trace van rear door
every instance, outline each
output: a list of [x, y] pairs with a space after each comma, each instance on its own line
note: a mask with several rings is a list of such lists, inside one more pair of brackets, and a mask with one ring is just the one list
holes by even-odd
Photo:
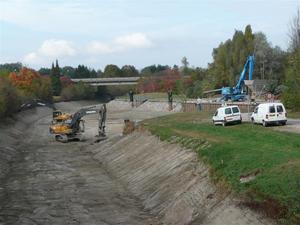
[[236, 121], [241, 120], [241, 116], [240, 111], [238, 107], [234, 106], [235, 107], [232, 107], [233, 120], [235, 120]]
[[276, 106], [277, 115], [276, 113], [277, 116], [277, 120], [286, 120], [285, 110], [283, 105], [279, 104], [277, 105]]

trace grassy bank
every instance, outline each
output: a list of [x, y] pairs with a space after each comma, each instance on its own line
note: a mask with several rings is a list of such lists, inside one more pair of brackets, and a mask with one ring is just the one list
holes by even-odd
[[288, 118], [291, 118], [300, 119], [300, 111], [288, 111]]
[[246, 205], [258, 210], [263, 210], [267, 215], [276, 219], [280, 222], [286, 224], [298, 224], [300, 220], [300, 135], [275, 131], [271, 128], [265, 128], [259, 125], [245, 124], [240, 125], [223, 127], [219, 126], [215, 127], [209, 122], [207, 114], [195, 113], [181, 113], [144, 121], [144, 126], [164, 140], [178, 142], [187, 147], [195, 150], [203, 160], [211, 166], [212, 170], [213, 178], [217, 181], [225, 180], [229, 187], [234, 190], [243, 198]]

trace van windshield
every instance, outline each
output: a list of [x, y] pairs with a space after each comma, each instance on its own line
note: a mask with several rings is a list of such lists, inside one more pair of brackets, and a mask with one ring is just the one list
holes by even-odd
[[233, 107], [232, 109], [233, 113], [239, 113], [239, 108], [237, 107]]
[[269, 113], [275, 113], [275, 106], [270, 106], [269, 109]]
[[231, 108], [226, 108], [225, 110], [225, 114], [232, 114], [232, 112]]
[[278, 105], [277, 108], [277, 112], [279, 113], [283, 112], [283, 107], [280, 105]]

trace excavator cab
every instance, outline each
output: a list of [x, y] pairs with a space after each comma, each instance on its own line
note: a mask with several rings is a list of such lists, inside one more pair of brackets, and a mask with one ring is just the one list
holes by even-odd
[[63, 113], [59, 110], [55, 110], [57, 111], [53, 111], [52, 120], [52, 124], [54, 124], [61, 123], [65, 121], [70, 120], [72, 119], [72, 115], [68, 113]]
[[57, 111], [53, 111], [53, 116], [52, 117], [53, 119], [63, 114], [62, 113], [60, 110], [55, 110]]

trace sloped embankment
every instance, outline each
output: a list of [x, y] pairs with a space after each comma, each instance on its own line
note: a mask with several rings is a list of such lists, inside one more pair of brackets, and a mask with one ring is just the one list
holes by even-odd
[[102, 164], [114, 179], [119, 180], [128, 190], [128, 191], [139, 199], [146, 210], [157, 216], [163, 224], [203, 224], [207, 225], [226, 224], [230, 225], [271, 224], [271, 222], [264, 219], [260, 216], [246, 208], [241, 208], [232, 196], [221, 192], [210, 182], [208, 169], [203, 163], [199, 162], [195, 153], [185, 149], [176, 144], [171, 144], [166, 142], [162, 142], [157, 138], [144, 132], [138, 133], [137, 132], [123, 138], [111, 139], [104, 142], [99, 146], [92, 146], [88, 149], [94, 154], [94, 158]]
[[37, 108], [28, 110], [17, 114], [12, 118], [8, 118], [0, 122], [0, 179], [4, 178], [9, 171], [11, 166], [10, 165], [12, 160], [16, 161], [18, 156], [21, 152], [20, 147], [26, 142], [26, 138], [32, 133], [32, 129], [27, 129], [31, 127], [34, 122], [44, 117], [50, 113], [50, 109], [45, 107], [46, 108]]

